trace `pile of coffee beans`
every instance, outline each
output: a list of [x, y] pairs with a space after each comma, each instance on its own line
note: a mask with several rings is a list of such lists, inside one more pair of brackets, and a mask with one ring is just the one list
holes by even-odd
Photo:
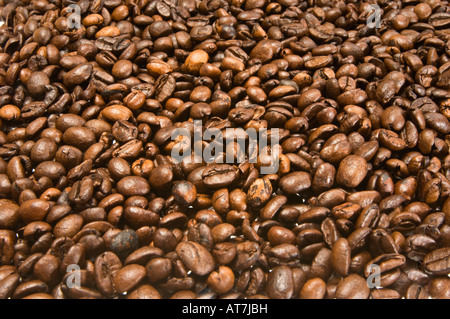
[[[220, 299], [401, 298], [411, 299], [450, 298], [450, 4], [443, 0], [277, 0], [4, 0], [0, 0], [0, 169], [0, 298], [96, 298], [216, 298]], [[239, 128], [245, 139], [247, 129], [279, 135], [279, 143], [265, 147], [266, 153], [279, 153], [276, 173], [264, 174], [262, 168], [272, 165], [263, 154], [251, 162], [249, 152], [234, 141], [212, 162], [194, 153], [177, 162], [171, 151], [185, 147], [186, 138], [173, 133], [182, 128], [193, 135], [196, 122], [204, 129], [215, 129], [226, 134], [228, 128]], [[216, 141], [206, 138], [186, 148], [208, 148]], [[245, 156], [220, 161], [229, 151], [239, 149]]]

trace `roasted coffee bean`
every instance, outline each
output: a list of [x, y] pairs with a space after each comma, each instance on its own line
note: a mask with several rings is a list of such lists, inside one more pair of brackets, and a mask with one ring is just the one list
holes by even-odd
[[440, 276], [442, 277], [437, 277], [432, 280], [429, 284], [429, 293], [432, 298], [439, 299], [449, 299], [450, 296], [448, 288], [450, 284], [450, 281], [448, 277], [444, 277]]
[[119, 258], [113, 253], [108, 251], [96, 257], [94, 264], [94, 277], [96, 285], [101, 293], [107, 296], [112, 296], [117, 293], [113, 283], [113, 279], [118, 271], [122, 268], [122, 264]]
[[446, 248], [441, 248], [433, 251], [426, 255], [423, 260], [424, 266], [426, 271], [438, 275], [445, 275], [449, 273], [449, 251], [448, 247], [444, 247]]
[[219, 266], [217, 271], [213, 271], [213, 272], [209, 274], [207, 281], [209, 287], [214, 291], [219, 294], [224, 294], [228, 292], [233, 288], [235, 280], [235, 276], [233, 271], [229, 267], [225, 266]]
[[255, 207], [259, 207], [263, 205], [267, 202], [271, 195], [273, 190], [272, 186], [269, 180], [263, 178], [261, 179], [256, 179], [250, 186], [247, 193], [247, 201], [250, 206]]
[[146, 270], [144, 266], [139, 265], [135, 264], [131, 264], [125, 266], [116, 272], [113, 278], [113, 282], [114, 286], [118, 293], [123, 293], [127, 291], [131, 291], [134, 288], [139, 285], [140, 282], [144, 279], [146, 274]]
[[363, 158], [359, 156], [354, 155], [350, 155], [342, 160], [337, 171], [336, 176], [336, 182], [341, 185], [345, 187], [353, 188], [358, 186], [362, 182], [366, 176], [368, 170], [367, 161]]
[[233, 269], [238, 270], [236, 271], [247, 269], [251, 267], [258, 259], [261, 253], [260, 246], [254, 242], [246, 241], [236, 245], [236, 257], [233, 262]]
[[111, 251], [115, 253], [119, 258], [123, 258], [127, 257], [130, 253], [134, 252], [139, 246], [139, 240], [138, 236], [134, 230], [128, 229], [130, 230], [125, 230], [115, 235], [110, 244]]
[[287, 266], [276, 266], [269, 275], [267, 282], [267, 294], [269, 298], [278, 299], [290, 299], [293, 295], [294, 289], [294, 285], [293, 274], [291, 268]]
[[173, 187], [172, 192], [174, 196], [176, 201], [181, 205], [185, 207], [191, 205], [196, 200], [197, 196], [197, 192], [195, 187], [192, 183], [185, 181], [181, 182], [176, 182]]
[[171, 260], [167, 258], [157, 257], [155, 257], [150, 260], [146, 265], [147, 275], [151, 283], [156, 282], [165, 278], [171, 274], [173, 268]]
[[318, 278], [313, 278], [308, 280], [307, 280], [302, 287], [299, 296], [300, 299], [323, 299], [325, 295], [326, 291], [326, 284], [322, 279]]
[[345, 238], [341, 238], [334, 242], [331, 251], [331, 255], [330, 262], [333, 269], [338, 275], [343, 277], [347, 276], [349, 270], [351, 259], [351, 250], [347, 240]]
[[236, 178], [236, 172], [231, 165], [224, 164], [213, 164], [205, 169], [202, 174], [203, 181], [206, 186], [216, 188], [220, 188], [225, 187], [233, 183]]
[[120, 180], [117, 184], [117, 191], [126, 197], [133, 196], [143, 196], [147, 195], [150, 191], [150, 187], [149, 183], [145, 178], [138, 176], [126, 176]]
[[280, 186], [283, 191], [287, 194], [297, 194], [302, 192], [310, 188], [312, 182], [311, 177], [308, 173], [304, 172], [293, 172], [289, 174], [284, 176], [280, 180]]
[[336, 292], [336, 299], [368, 299], [370, 292], [369, 286], [367, 284], [366, 280], [362, 277], [356, 274], [352, 274], [343, 278], [341, 282], [337, 285]]
[[205, 275], [210, 273], [214, 268], [215, 263], [212, 256], [204, 247], [197, 243], [188, 241], [179, 243], [176, 247], [177, 254], [186, 266], [196, 274], [199, 275]]

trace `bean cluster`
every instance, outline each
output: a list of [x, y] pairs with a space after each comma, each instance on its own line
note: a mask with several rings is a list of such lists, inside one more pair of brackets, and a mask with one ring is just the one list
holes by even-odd
[[[450, 31], [450, 4], [442, 0], [280, 0], [275, 2], [264, 0], [0, 0], [0, 182], [0, 298], [96, 299], [105, 298], [238, 298], [242, 299], [403, 298], [411, 299], [450, 298]], [[232, 127], [248, 142], [248, 129], [264, 132], [268, 138], [278, 130], [279, 143], [269, 145], [251, 162], [250, 150], [235, 141], [225, 145], [212, 162], [194, 153], [177, 162], [172, 150], [186, 149], [184, 137], [173, 133], [182, 128], [193, 136], [196, 122], [204, 129], [215, 129], [225, 136]], [[261, 169], [273, 165], [265, 154], [278, 154], [276, 173], [264, 174]], [[217, 141], [206, 138], [187, 147], [207, 149]], [[231, 151], [232, 161], [224, 160]]]

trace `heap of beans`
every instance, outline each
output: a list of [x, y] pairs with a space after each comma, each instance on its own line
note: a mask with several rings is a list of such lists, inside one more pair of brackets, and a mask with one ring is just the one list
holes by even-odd
[[[0, 298], [249, 298], [291, 299], [322, 298], [450, 298], [450, 122], [450, 2], [437, 0], [344, 1], [340, 0], [113, 0], [0, 0], [0, 122]], [[170, 152], [184, 140], [171, 137], [175, 129], [184, 128], [193, 134], [194, 120], [200, 120], [204, 128], [229, 128], [280, 129], [279, 168], [276, 174], [262, 174], [260, 169], [269, 164], [260, 156], [255, 163], [237, 158], [231, 163], [208, 163], [192, 156], [176, 162]], [[373, 15], [375, 3], [381, 10], [379, 25]], [[203, 140], [200, 147], [206, 147], [213, 141]]]

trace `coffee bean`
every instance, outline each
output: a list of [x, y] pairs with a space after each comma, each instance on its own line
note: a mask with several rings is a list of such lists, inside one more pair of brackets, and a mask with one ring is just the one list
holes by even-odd
[[52, 255], [44, 255], [35, 263], [33, 270], [37, 278], [42, 281], [50, 285], [58, 280], [60, 275], [59, 271], [60, 261], [58, 258]]
[[256, 179], [251, 185], [247, 193], [247, 200], [249, 205], [254, 207], [258, 207], [263, 205], [270, 197], [272, 193], [273, 189], [271, 184], [269, 180], [262, 178], [264, 179]]
[[157, 225], [160, 219], [159, 215], [154, 212], [135, 206], [126, 207], [123, 211], [123, 216], [124, 218], [130, 226], [137, 230], [138, 228], [146, 226], [152, 226]]
[[133, 230], [129, 229], [129, 230], [122, 231], [115, 236], [112, 240], [110, 245], [111, 251], [115, 253], [119, 258], [124, 258], [134, 251], [139, 247], [139, 240], [137, 234]]
[[69, 215], [63, 218], [54, 226], [53, 233], [56, 238], [61, 237], [67, 237], [71, 238], [75, 236], [81, 229], [85, 220], [79, 215]]
[[294, 172], [282, 177], [280, 181], [280, 186], [283, 191], [287, 194], [297, 194], [310, 188], [312, 182], [311, 177], [308, 173], [304, 172]]
[[107, 251], [102, 254], [96, 257], [94, 265], [94, 277], [96, 285], [101, 293], [107, 296], [112, 296], [116, 293], [116, 289], [113, 283], [113, 279], [117, 273], [122, 267], [122, 264], [119, 258], [112, 252]]
[[426, 272], [427, 271], [437, 275], [443, 275], [448, 274], [449, 270], [448, 271], [449, 260], [448, 262], [449, 256], [449, 251], [448, 247], [444, 248], [441, 248], [433, 251], [426, 255], [423, 261]]
[[200, 69], [204, 64], [208, 62], [209, 58], [209, 54], [202, 50], [196, 50], [191, 53], [190, 53], [186, 59], [185, 64], [187, 71], [194, 74], [198, 73]]
[[314, 278], [306, 281], [303, 286], [300, 292], [299, 297], [301, 299], [323, 299], [325, 295], [326, 291], [326, 284], [322, 279], [318, 278]]
[[19, 206], [17, 205], [13, 202], [9, 200], [5, 199], [1, 199], [0, 202], [0, 228], [3, 229], [12, 229], [16, 228], [20, 221]]
[[125, 266], [121, 269], [114, 275], [113, 282], [115, 288], [119, 293], [123, 293], [131, 290], [138, 285], [144, 278], [146, 274], [146, 270], [144, 266], [139, 265], [135, 264], [132, 264]]
[[368, 299], [370, 292], [370, 290], [365, 279], [357, 274], [352, 274], [344, 278], [338, 285], [336, 291], [336, 299]]
[[138, 176], [126, 176], [120, 180], [117, 184], [117, 191], [125, 196], [143, 196], [147, 195], [150, 191], [150, 186], [146, 179], [142, 177]]
[[19, 283], [20, 277], [17, 273], [11, 273], [11, 274], [2, 280], [0, 282], [1, 292], [0, 296], [2, 299], [6, 299], [10, 297], [13, 293]]
[[206, 186], [216, 188], [220, 188], [225, 187], [233, 183], [236, 177], [236, 172], [231, 165], [224, 164], [213, 164], [205, 169], [202, 174], [203, 181]]
[[353, 188], [358, 186], [362, 182], [366, 176], [368, 169], [367, 163], [365, 159], [359, 156], [354, 155], [350, 155], [342, 160], [337, 171], [336, 178], [336, 182], [341, 185], [345, 187]]
[[176, 247], [176, 251], [178, 255], [185, 265], [196, 274], [201, 276], [206, 275], [212, 272], [214, 268], [215, 263], [213, 258], [211, 254], [202, 246], [195, 242], [190, 242], [188, 241], [179, 243]]
[[93, 66], [89, 63], [83, 63], [76, 66], [76, 67], [72, 69], [64, 76], [63, 81], [66, 86], [71, 87], [82, 84], [84, 82], [89, 79], [93, 71]]
[[242, 270], [250, 268], [258, 259], [261, 253], [261, 249], [257, 243], [248, 241], [246, 241], [236, 245], [236, 257], [233, 262], [234, 264], [234, 269], [238, 270]]
[[448, 288], [450, 284], [450, 281], [448, 277], [438, 277], [434, 279], [429, 283], [429, 291], [430, 295], [432, 298], [441, 299], [449, 299], [449, 292]]
[[235, 244], [228, 242], [220, 242], [222, 243], [218, 243], [213, 247], [212, 254], [215, 260], [218, 264], [224, 264], [224, 265], [228, 264], [233, 260], [236, 255], [237, 252]]
[[47, 74], [43, 72], [35, 72], [33, 73], [32, 73], [27, 82], [27, 88], [31, 95], [35, 97], [43, 97], [46, 91], [45, 86], [50, 84], [50, 80]]
[[131, 293], [127, 294], [127, 299], [162, 299], [162, 297], [158, 290], [156, 289], [152, 286], [148, 284], [142, 284], [133, 290]]
[[349, 270], [351, 259], [351, 250], [347, 240], [345, 238], [341, 238], [334, 242], [332, 248], [332, 252], [330, 262], [333, 269], [337, 274], [343, 277], [347, 276]]
[[267, 282], [267, 294], [269, 298], [278, 299], [290, 299], [293, 295], [294, 288], [293, 277], [292, 271], [290, 267], [286, 266], [276, 266], [269, 275]]
[[2, 265], [6, 265], [10, 264], [13, 259], [14, 255], [14, 247], [15, 241], [14, 232], [7, 230], [1, 230], [0, 233], [0, 237], [2, 241], [2, 245], [1, 250], [2, 255], [0, 259], [0, 261]]
[[186, 181], [187, 182], [179, 182], [175, 183], [172, 192], [175, 198], [175, 200], [183, 206], [187, 206], [191, 204], [196, 200], [197, 196], [197, 194], [195, 186], [191, 183]]
[[222, 294], [226, 293], [232, 289], [234, 285], [235, 279], [234, 273], [229, 267], [225, 266], [219, 266], [217, 271], [214, 271], [209, 274], [207, 281], [209, 287], [218, 294]]
[[27, 223], [33, 221], [42, 220], [46, 215], [49, 211], [51, 207], [49, 202], [39, 199], [30, 199], [22, 204], [19, 208], [18, 212], [23, 222]]
[[94, 143], [97, 141], [93, 132], [87, 128], [83, 127], [70, 127], [64, 132], [63, 136], [63, 140], [69, 145], [76, 147], [81, 150], [85, 150]]

